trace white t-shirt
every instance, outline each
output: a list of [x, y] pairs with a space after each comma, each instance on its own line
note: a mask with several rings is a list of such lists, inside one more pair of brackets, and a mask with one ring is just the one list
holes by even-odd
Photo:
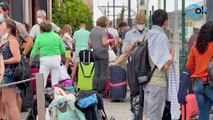
[[116, 29], [112, 28], [107, 28], [107, 31], [111, 34], [113, 35], [116, 45], [117, 43], [117, 39], [115, 39], [119, 37], [118, 31]]
[[118, 31], [116, 29], [112, 28], [107, 28], [107, 31], [111, 34], [112, 34], [114, 38], [119, 37]]
[[[35, 24], [32, 28], [30, 34], [31, 37], [35, 39], [39, 34], [41, 34], [40, 30], [40, 26], [37, 24]], [[54, 32], [58, 33], [60, 30], [60, 28], [56, 25], [53, 23], [52, 22], [53, 30]]]
[[[62, 38], [62, 40], [67, 39], [67, 43], [71, 49], [73, 48], [72, 43], [73, 40], [71, 36], [67, 33], [65, 33]], [[65, 48], [67, 48], [68, 47], [63, 41]]]

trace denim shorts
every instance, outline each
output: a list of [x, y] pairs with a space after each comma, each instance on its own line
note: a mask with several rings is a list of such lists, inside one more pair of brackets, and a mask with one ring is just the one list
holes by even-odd
[[[3, 78], [2, 85], [7, 84], [15, 82], [14, 81], [12, 76], [4, 76]], [[12, 88], [16, 89], [18, 87], [16, 85], [12, 85], [12, 86], [3, 87], [3, 89], [7, 89]], [[0, 90], [1, 92], [1, 88]]]

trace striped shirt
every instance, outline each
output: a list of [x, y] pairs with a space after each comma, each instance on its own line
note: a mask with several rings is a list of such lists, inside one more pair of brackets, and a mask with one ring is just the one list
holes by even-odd
[[146, 28], [144, 29], [142, 33], [141, 33], [135, 28], [131, 30], [126, 33], [124, 41], [122, 48], [122, 52], [124, 55], [125, 53], [126, 55], [125, 50], [128, 46], [132, 44], [136, 41], [138, 41], [136, 40], [142, 41], [144, 37], [145, 37], [149, 30]]
[[154, 24], [152, 28], [149, 32], [147, 36], [148, 40], [148, 48], [149, 50], [150, 64], [153, 69], [155, 65], [157, 66], [158, 70], [155, 71], [151, 80], [149, 84], [158, 85], [162, 87], [166, 87], [166, 73], [162, 70], [161, 70], [165, 64], [167, 62], [172, 58], [170, 52], [169, 44], [169, 40], [164, 30], [159, 26], [155, 25]]
[[176, 60], [174, 60], [174, 62], [170, 67], [167, 73], [168, 81], [168, 87], [167, 92], [168, 90], [167, 96], [167, 100], [171, 102], [171, 106], [170, 111], [172, 120], [178, 120], [180, 116], [180, 104], [178, 102], [178, 97], [177, 97], [178, 95], [180, 78], [179, 76], [179, 72], [177, 68], [178, 68], [178, 64]]

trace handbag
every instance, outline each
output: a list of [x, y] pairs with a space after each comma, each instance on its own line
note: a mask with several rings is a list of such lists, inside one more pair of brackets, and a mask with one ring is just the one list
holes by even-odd
[[114, 62], [117, 58], [116, 54], [115, 53], [111, 48], [109, 45], [108, 55], [109, 53], [109, 62]]
[[[20, 63], [17, 64], [15, 68], [15, 73], [14, 71], [13, 78], [15, 82], [17, 82], [27, 79], [31, 78], [32, 76], [31, 67], [26, 57], [25, 59], [23, 56], [21, 56], [21, 60]], [[29, 82], [24, 82], [26, 83], [17, 84], [17, 87], [21, 90], [23, 90], [27, 88], [28, 86], [29, 88]]]
[[71, 78], [67, 72], [67, 70], [65, 66], [61, 63], [60, 67], [59, 76], [59, 82], [65, 80], [70, 79]]

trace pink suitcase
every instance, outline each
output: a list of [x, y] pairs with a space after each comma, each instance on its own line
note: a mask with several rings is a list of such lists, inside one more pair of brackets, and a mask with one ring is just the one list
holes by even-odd
[[188, 94], [186, 97], [186, 101], [187, 103], [183, 105], [182, 106], [182, 120], [191, 120], [191, 118], [197, 116], [199, 113], [199, 111], [196, 98], [195, 95], [196, 94]]

